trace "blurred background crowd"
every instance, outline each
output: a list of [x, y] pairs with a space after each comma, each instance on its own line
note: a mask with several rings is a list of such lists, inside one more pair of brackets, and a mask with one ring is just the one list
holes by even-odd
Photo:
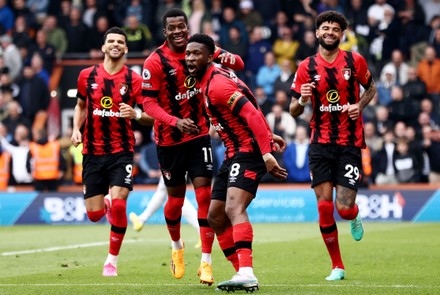
[[[341, 44], [342, 49], [359, 52], [365, 57], [378, 87], [377, 95], [363, 113], [367, 146], [363, 153], [363, 185], [410, 183], [440, 183], [440, 85], [440, 0], [202, 0], [0, 0], [0, 136], [1, 146], [0, 167], [0, 190], [6, 190], [21, 185], [35, 185], [36, 189], [56, 190], [60, 184], [81, 184], [81, 148], [73, 148], [70, 143], [70, 130], [60, 130], [59, 98], [53, 94], [58, 86], [53, 80], [54, 71], [67, 60], [84, 59], [100, 61], [103, 56], [101, 48], [105, 31], [112, 26], [124, 27], [128, 36], [129, 58], [144, 58], [164, 41], [162, 15], [169, 8], [181, 8], [187, 13], [191, 34], [202, 32], [212, 36], [219, 46], [242, 57], [245, 62], [245, 70], [236, 73], [253, 91], [274, 133], [281, 135], [288, 143], [286, 151], [276, 156], [289, 173], [288, 183], [308, 183], [310, 179], [307, 160], [311, 111], [309, 105], [299, 119], [292, 118], [287, 110], [290, 102], [289, 90], [298, 64], [308, 56], [316, 53], [317, 45], [314, 24], [315, 16], [326, 10], [335, 10], [344, 14], [349, 21], [349, 27]], [[135, 182], [139, 184], [157, 183], [160, 175], [151, 129], [135, 125], [136, 146], [135, 163]], [[216, 166], [222, 161], [224, 149], [219, 139], [213, 133], [213, 150]], [[54, 156], [46, 167], [38, 167], [36, 156], [49, 152]], [[268, 175], [264, 182], [277, 182]]]

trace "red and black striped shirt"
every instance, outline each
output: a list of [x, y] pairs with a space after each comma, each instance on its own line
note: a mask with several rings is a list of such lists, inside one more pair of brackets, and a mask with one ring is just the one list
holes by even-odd
[[362, 116], [355, 120], [350, 119], [347, 112], [342, 112], [348, 105], [358, 103], [360, 99], [360, 84], [366, 89], [369, 88], [372, 78], [367, 66], [366, 60], [362, 56], [355, 52], [340, 50], [337, 56], [332, 63], [325, 61], [318, 53], [305, 59], [299, 66], [291, 87], [292, 96], [298, 99], [301, 95], [300, 90], [302, 84], [314, 82], [316, 87], [313, 90], [313, 95], [311, 100], [313, 112], [310, 123], [311, 131], [311, 143], [334, 144], [348, 146], [365, 147], [365, 143]]
[[[248, 87], [232, 72], [212, 66], [207, 71], [200, 84], [204, 95], [206, 111], [210, 118], [211, 123], [222, 139], [226, 148], [225, 157], [230, 158], [239, 152], [259, 152], [263, 154], [274, 151], [274, 143], [272, 139], [272, 133], [263, 115], [259, 109], [256, 99]], [[246, 103], [251, 103], [253, 107], [242, 110]], [[258, 133], [249, 125], [259, 123], [257, 127]], [[248, 123], [249, 118], [255, 122]], [[244, 115], [243, 112], [251, 112]]]
[[[155, 139], [158, 146], [169, 146], [188, 141], [201, 136], [207, 135], [209, 131], [209, 123], [203, 110], [203, 101], [199, 96], [201, 92], [200, 88], [196, 84], [196, 80], [189, 75], [185, 61], [185, 52], [177, 53], [169, 49], [166, 40], [159, 48], [148, 57], [144, 63], [142, 75], [143, 80], [142, 89], [142, 94], [144, 97], [144, 111], [155, 117], [145, 105], [146, 101], [153, 101], [168, 114], [169, 122], [166, 123], [156, 118], [154, 125]], [[187, 134], [183, 133], [175, 126], [176, 118], [182, 119], [187, 118], [192, 119], [199, 128], [199, 134]]]
[[133, 107], [136, 103], [142, 105], [141, 85], [142, 81], [141, 76], [125, 66], [117, 73], [112, 75], [106, 72], [101, 63], [87, 68], [81, 71], [78, 78], [77, 89], [77, 97], [86, 102], [86, 117], [84, 125], [83, 138], [83, 154], [90, 154], [99, 155], [112, 154], [122, 152], [134, 152], [134, 137], [130, 119], [125, 119], [120, 117], [119, 104], [123, 102]]

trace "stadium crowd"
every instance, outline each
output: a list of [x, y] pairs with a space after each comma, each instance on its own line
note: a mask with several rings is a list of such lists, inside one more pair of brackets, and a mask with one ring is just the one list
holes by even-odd
[[[0, 168], [0, 189], [5, 190], [20, 185], [35, 185], [36, 189], [56, 190], [59, 184], [81, 183], [81, 149], [71, 147], [69, 131], [62, 134], [47, 132], [53, 101], [50, 95], [50, 81], [54, 67], [63, 60], [80, 56], [100, 60], [103, 56], [101, 49], [104, 32], [112, 26], [120, 26], [127, 32], [129, 53], [146, 58], [164, 39], [161, 22], [163, 13], [173, 7], [184, 9], [189, 17], [190, 33], [207, 33], [223, 48], [242, 57], [245, 63], [245, 70], [235, 73], [252, 89], [267, 120], [274, 133], [283, 137], [288, 143], [285, 153], [276, 155], [279, 163], [288, 170], [290, 183], [309, 183], [310, 179], [307, 160], [310, 112], [309, 105], [301, 117], [294, 119], [289, 113], [290, 89], [297, 66], [302, 60], [316, 52], [317, 44], [314, 25], [315, 16], [325, 10], [335, 10], [344, 14], [351, 22], [340, 49], [356, 51], [365, 56], [378, 87], [377, 95], [363, 113], [367, 148], [363, 150], [363, 184], [440, 183], [440, 116], [440, 0], [227, 0], [82, 0], [0, 0], [0, 133], [1, 145]], [[158, 183], [160, 174], [151, 128], [136, 126], [135, 184]], [[38, 172], [38, 155], [47, 149], [52, 151], [50, 182], [36, 185], [43, 171]], [[222, 162], [224, 147], [214, 133], [212, 139], [217, 166]], [[279, 182], [268, 174], [264, 182]]]

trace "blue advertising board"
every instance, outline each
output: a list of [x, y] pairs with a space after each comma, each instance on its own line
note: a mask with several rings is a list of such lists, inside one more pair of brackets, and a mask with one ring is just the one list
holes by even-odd
[[[0, 225], [29, 224], [92, 224], [88, 221], [82, 193], [46, 193], [25, 192], [21, 193], [0, 193]], [[357, 200], [362, 220], [379, 221], [440, 222], [440, 191], [432, 190], [359, 190]], [[262, 188], [258, 192], [256, 197], [248, 208], [248, 214], [252, 222], [258, 223], [318, 222], [318, 215], [315, 196], [312, 189], [294, 189]], [[127, 212], [135, 212], [140, 214], [148, 204], [154, 194], [154, 190], [132, 191], [127, 204]], [[149, 219], [148, 224], [164, 224], [163, 206]], [[188, 200], [196, 207], [194, 192], [190, 189], [187, 193]], [[105, 217], [99, 222], [106, 222]], [[335, 217], [339, 219], [335, 209]], [[182, 218], [183, 223], [187, 222]]]

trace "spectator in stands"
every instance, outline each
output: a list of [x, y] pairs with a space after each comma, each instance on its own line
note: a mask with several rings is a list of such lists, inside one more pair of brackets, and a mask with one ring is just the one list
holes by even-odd
[[425, 20], [426, 24], [430, 24], [429, 23], [433, 18], [435, 16], [439, 14], [440, 8], [440, 1], [438, 0], [426, 0], [422, 1], [419, 1], [423, 8], [425, 13]]
[[[242, 57], [243, 60], [246, 60], [247, 58], [249, 46], [248, 42], [242, 38], [241, 37], [241, 32], [238, 27], [232, 26], [231, 26], [229, 30], [229, 40], [224, 44], [223, 44], [222, 48], [230, 52], [238, 55]], [[237, 76], [244, 81], [245, 77], [244, 71], [239, 71], [241, 72], [236, 72]]]
[[282, 106], [278, 104], [274, 104], [272, 107], [271, 112], [266, 115], [266, 119], [273, 133], [280, 136], [288, 143], [292, 142], [296, 129], [297, 125], [295, 119], [291, 116], [289, 112], [285, 111]]
[[85, 4], [83, 9], [82, 18], [82, 22], [86, 25], [87, 25], [89, 29], [93, 28], [95, 24], [98, 11], [97, 1], [95, 0], [84, 0]]
[[26, 0], [26, 6], [28, 7], [32, 14], [34, 14], [36, 18], [38, 24], [41, 24], [44, 19], [47, 15], [48, 5], [49, 7], [49, 1], [47, 0]]
[[275, 100], [274, 99], [274, 90], [273, 88], [275, 80], [280, 76], [281, 70], [279, 66], [275, 61], [275, 57], [272, 51], [267, 51], [264, 57], [264, 64], [259, 69], [256, 76], [256, 85], [264, 88], [265, 92], [271, 101]]
[[30, 137], [30, 130], [24, 125], [18, 125], [14, 132], [14, 136], [12, 142], [9, 142], [5, 137], [5, 128], [0, 128], [0, 129], [3, 134], [0, 134], [0, 143], [3, 150], [8, 152], [11, 156], [12, 160], [11, 170], [11, 174], [8, 185], [10, 190], [15, 190], [15, 186], [22, 185], [28, 185], [32, 184], [33, 179], [30, 172], [28, 160]]
[[235, 10], [231, 7], [225, 7], [223, 11], [223, 22], [221, 25], [220, 34], [219, 32], [221, 46], [229, 41], [229, 30], [231, 27], [235, 27], [239, 29], [240, 31], [240, 35], [243, 41], [247, 41], [248, 39], [248, 33], [246, 30], [245, 24], [238, 18]]
[[30, 65], [26, 65], [23, 70], [23, 76], [18, 80], [18, 84], [20, 88], [20, 92], [18, 98], [17, 98], [21, 106], [23, 111], [23, 115], [29, 118], [32, 125], [34, 122], [34, 120], [38, 113], [42, 114], [42, 113], [46, 112], [48, 107], [50, 98], [47, 84], [45, 83], [43, 79], [36, 75], [34, 71]]
[[297, 24], [305, 24], [308, 20], [310, 18], [314, 19], [317, 15], [316, 7], [315, 6], [313, 2], [314, 1], [306, 0], [301, 0], [297, 1], [292, 1], [290, 5], [289, 4], [287, 0], [283, 10], [287, 13], [287, 15], [291, 17], [293, 16], [293, 21]]
[[253, 0], [241, 0], [239, 6], [239, 19], [244, 23], [247, 33], [250, 33], [253, 29], [254, 27], [259, 26], [261, 27], [264, 26], [264, 21], [262, 16], [260, 12], [254, 8], [254, 5]]
[[35, 74], [36, 75], [43, 79], [47, 86], [49, 87], [50, 75], [48, 71], [44, 68], [44, 62], [39, 52], [36, 52], [32, 55], [31, 60], [31, 66]]
[[411, 66], [408, 70], [408, 82], [403, 85], [404, 97], [406, 98], [413, 99], [419, 101], [420, 101], [425, 97], [427, 96], [426, 84], [417, 76], [417, 69]]
[[[217, 47], [220, 43], [220, 37], [214, 30], [213, 26], [212, 21], [208, 20], [202, 22], [202, 33], [203, 33], [211, 37], [214, 41]], [[230, 38], [232, 37], [229, 34]], [[244, 57], [241, 55], [240, 55], [240, 56]], [[245, 52], [246, 53], [247, 49]]]
[[209, 12], [211, 16], [211, 22], [213, 27], [213, 31], [217, 34], [220, 34], [221, 28], [221, 24], [224, 22], [223, 17], [223, 13], [222, 0], [212, 0]]
[[393, 161], [395, 153], [395, 148], [394, 135], [393, 130], [387, 130], [384, 135], [384, 142], [382, 148], [373, 156], [372, 161], [372, 169], [373, 167], [372, 176], [372, 180], [375, 184], [379, 185], [386, 184], [398, 184], [395, 171], [393, 164]]
[[0, 88], [0, 122], [4, 120], [4, 119], [8, 117], [8, 104], [13, 101], [12, 92], [12, 90], [9, 85], [1, 85]]
[[272, 103], [268, 98], [265, 92], [263, 87], [256, 87], [254, 91], [254, 94], [260, 109], [265, 116], [270, 112], [272, 107]]
[[428, 182], [429, 169], [429, 160], [427, 154], [424, 152], [422, 144], [423, 144], [422, 137], [423, 136], [419, 137], [416, 131], [416, 128], [412, 126], [407, 126], [406, 131], [405, 137], [408, 142], [409, 146], [409, 150], [411, 153], [416, 155], [418, 163], [420, 163], [420, 172], [419, 174], [420, 178], [419, 182], [426, 183]]
[[269, 1], [265, 0], [253, 0], [254, 7], [256, 11], [258, 11], [261, 15], [263, 19], [263, 25], [269, 27], [274, 24], [276, 17], [277, 13], [282, 10], [281, 9], [281, 1], [283, 0], [273, 0]]
[[16, 46], [20, 48], [23, 47], [30, 47], [33, 42], [33, 40], [35, 36], [35, 29], [31, 28], [27, 25], [26, 20], [24, 16], [18, 16], [15, 20], [14, 28], [12, 30], [12, 35], [13, 42]]
[[403, 91], [400, 86], [393, 86], [391, 93], [392, 101], [388, 105], [389, 114], [389, 118], [394, 124], [399, 121], [403, 121], [411, 125], [415, 125], [416, 123], [419, 110], [419, 103], [416, 101], [404, 98]]
[[39, 129], [33, 141], [29, 145], [30, 152], [29, 155], [29, 160], [31, 164], [31, 169], [34, 182], [34, 189], [37, 191], [48, 191], [50, 192], [57, 191], [66, 170], [66, 163], [64, 158], [61, 154], [60, 143], [56, 140], [49, 140], [45, 129]]
[[377, 88], [378, 102], [379, 104], [387, 107], [392, 100], [391, 93], [392, 88], [395, 86], [395, 74], [393, 70], [389, 67], [382, 69], [382, 74], [377, 84]]
[[3, 51], [2, 55], [4, 60], [5, 66], [8, 67], [10, 76], [12, 81], [16, 80], [21, 72], [22, 68], [22, 59], [18, 48], [12, 42], [12, 38], [8, 35], [4, 35], [0, 37], [0, 41]]
[[397, 8], [396, 16], [399, 21], [400, 32], [399, 41], [399, 47], [403, 52], [405, 56], [410, 56], [410, 48], [418, 43], [422, 42], [426, 43], [425, 38], [426, 25], [425, 24], [425, 15], [424, 11], [422, 7], [417, 0], [405, 0], [400, 2]]
[[384, 66], [381, 72], [381, 79], [383, 78], [386, 73], [391, 72], [393, 73], [395, 80], [395, 84], [399, 86], [405, 85], [408, 81], [408, 77], [409, 65], [405, 62], [405, 58], [401, 50], [397, 49], [395, 49], [392, 53], [391, 61]]
[[82, 13], [80, 7], [72, 6], [69, 15], [69, 20], [65, 28], [66, 34], [68, 41], [68, 45], [66, 53], [87, 53], [89, 50], [88, 46], [89, 42], [88, 43], [89, 33], [89, 29], [86, 24], [82, 21]]
[[15, 19], [21, 16], [25, 18], [25, 21], [28, 27], [34, 29], [35, 31], [38, 27], [37, 17], [30, 9], [26, 4], [26, 0], [13, 0], [15, 1], [11, 1], [13, 12], [14, 10]]
[[310, 172], [308, 164], [308, 152], [310, 144], [310, 140], [308, 136], [307, 127], [300, 125], [296, 128], [295, 137], [292, 143], [288, 143], [286, 149], [283, 154], [284, 163], [288, 173], [287, 181], [294, 183], [306, 183], [310, 182]]
[[349, 25], [346, 30], [339, 46], [340, 49], [350, 51], [359, 52], [358, 44], [358, 40], [357, 36], [350, 25]]
[[311, 56], [317, 53], [318, 44], [315, 35], [314, 31], [308, 30], [304, 32], [304, 35], [302, 41], [295, 55], [294, 60], [297, 66], [302, 61], [309, 56]]
[[[436, 96], [440, 95], [440, 82], [439, 84], [440, 76], [440, 59], [436, 57], [435, 49], [431, 46], [426, 46], [424, 58], [420, 62], [417, 68], [417, 75], [426, 85], [427, 90], [428, 94], [432, 96]], [[438, 102], [438, 99], [434, 100]]]
[[[291, 28], [287, 26], [283, 26], [285, 27], [280, 28], [281, 33], [281, 37], [275, 39], [274, 44], [273, 42], [272, 50], [276, 58], [277, 65], [281, 65], [281, 61], [286, 59], [289, 60], [293, 60], [298, 49], [300, 45], [300, 42], [293, 39], [293, 33]], [[291, 70], [294, 71], [296, 70], [296, 64], [291, 64], [292, 67]]]
[[428, 114], [430, 119], [429, 121], [431, 126], [433, 127], [438, 126], [436, 127], [440, 128], [440, 116], [436, 111], [435, 113], [432, 101], [432, 100], [427, 97], [426, 97], [420, 101], [420, 111]]
[[269, 27], [271, 31], [270, 41], [273, 43], [276, 39], [281, 37], [281, 28], [292, 25], [292, 22], [289, 22], [289, 19], [285, 12], [281, 10], [282, 11], [278, 11], [275, 17], [275, 21]]
[[60, 0], [60, 8], [56, 17], [57, 17], [58, 23], [62, 29], [66, 30], [69, 24], [70, 20], [70, 13], [72, 9], [73, 5], [72, 1], [70, 0]]
[[409, 144], [406, 138], [403, 137], [397, 140], [396, 147], [396, 152], [393, 158], [393, 163], [396, 175], [397, 183], [416, 183], [420, 181], [420, 177], [422, 165], [419, 161], [419, 159], [416, 154], [409, 149]]
[[397, 141], [398, 140], [406, 137], [406, 133], [407, 127], [406, 123], [403, 121], [399, 121], [394, 124], [394, 133], [396, 143]]
[[[151, 132], [151, 136], [152, 140], [144, 146], [140, 151], [139, 167], [143, 172], [146, 177], [142, 180], [146, 184], [157, 184], [161, 176], [161, 171], [159, 165], [157, 154], [157, 149], [156, 144], [154, 138], [154, 132]], [[136, 184], [136, 177], [135, 182]]]
[[152, 44], [152, 36], [149, 28], [145, 25], [139, 22], [138, 18], [134, 15], [128, 15], [127, 17], [126, 24], [123, 28], [127, 35], [127, 44], [129, 52], [136, 53], [140, 53], [146, 56], [149, 55]]
[[429, 183], [438, 185], [440, 182], [440, 157], [438, 156], [440, 153], [440, 132], [438, 129], [434, 129], [428, 125], [423, 126], [423, 147], [427, 154], [428, 155], [430, 171], [429, 174]]
[[95, 26], [91, 29], [90, 34], [89, 43], [88, 48], [89, 46], [89, 54], [90, 58], [95, 59], [99, 59], [104, 57], [104, 53], [102, 51], [102, 41], [104, 38], [105, 33], [109, 28], [109, 21], [107, 17], [108, 16], [101, 15], [103, 16], [99, 16], [96, 20]]
[[275, 93], [280, 90], [284, 91], [287, 95], [290, 91], [290, 88], [292, 84], [294, 77], [294, 73], [292, 70], [292, 60], [290, 59], [282, 59], [279, 64], [281, 72], [279, 76], [276, 79], [273, 86], [274, 92]]
[[324, 1], [319, 1], [321, 2], [317, 4], [317, 12], [318, 14], [325, 11], [329, 10], [333, 10], [341, 13], [345, 15], [345, 11], [343, 5], [342, 6], [339, 0], [326, 0]]
[[40, 55], [43, 60], [43, 66], [46, 71], [51, 74], [55, 63], [57, 58], [56, 54], [56, 50], [54, 46], [48, 43], [46, 32], [41, 29], [36, 32], [36, 44], [29, 49], [29, 55], [30, 59], [36, 52]]
[[42, 26], [42, 30], [46, 33], [47, 39], [47, 43], [54, 46], [56, 52], [56, 56], [58, 60], [63, 56], [67, 49], [68, 41], [64, 29], [58, 26], [58, 21], [55, 15], [48, 15], [43, 22]]
[[262, 29], [261, 27], [255, 27], [250, 35], [247, 57], [245, 61], [246, 81], [250, 89], [254, 89], [256, 85], [256, 76], [260, 67], [264, 65], [265, 55], [268, 52], [272, 50], [272, 43], [268, 39], [264, 39]]
[[211, 21], [211, 16], [209, 12], [206, 8], [204, 0], [192, 0], [191, 3], [191, 11], [188, 16], [188, 23], [190, 32], [190, 36], [191, 35], [202, 32], [202, 24], [206, 21]]
[[366, 122], [364, 125], [365, 140], [366, 144], [369, 148], [372, 156], [375, 154], [382, 148], [383, 144], [383, 138], [377, 135], [376, 128], [374, 122]]
[[392, 130], [393, 126], [393, 122], [389, 120], [389, 112], [387, 107], [386, 106], [378, 105], [376, 109], [376, 117], [374, 122], [376, 127], [376, 131], [381, 138], [386, 132], [388, 130]]
[[370, 32], [370, 28], [368, 24], [367, 5], [367, 1], [357, 0], [349, 0], [347, 5], [346, 12], [346, 16], [349, 22], [357, 36], [362, 36], [365, 41], [368, 36]]
[[15, 18], [14, 13], [10, 6], [8, 4], [6, 0], [0, 0], [0, 35], [10, 33], [13, 27]]
[[289, 97], [289, 93], [284, 92], [286, 91], [279, 90], [275, 92], [275, 99], [274, 104], [277, 104], [281, 106], [285, 111], [289, 111], [290, 102]]
[[386, 0], [375, 0], [375, 3], [374, 3], [369, 6], [367, 11], [368, 21], [370, 27], [374, 27], [379, 26], [381, 22], [385, 21], [385, 10], [388, 9], [393, 11], [394, 13], [394, 8], [389, 4], [388, 4]]

